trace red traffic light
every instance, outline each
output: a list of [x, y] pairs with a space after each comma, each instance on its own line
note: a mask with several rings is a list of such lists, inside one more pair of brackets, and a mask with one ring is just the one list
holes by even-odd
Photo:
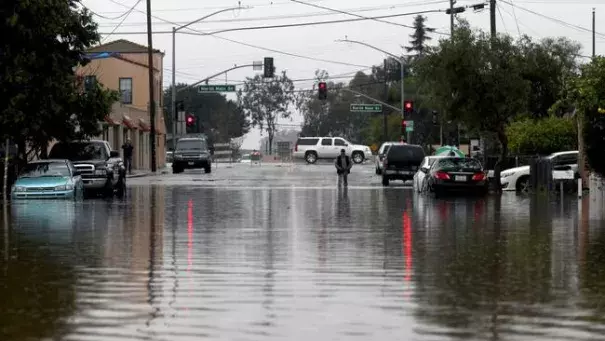
[[186, 124], [189, 125], [193, 125], [195, 120], [195, 117], [192, 115], [187, 115], [186, 118]]
[[411, 112], [413, 109], [413, 102], [411, 101], [404, 101], [404, 110], [407, 112]]
[[405, 126], [407, 125], [405, 120], [402, 120], [401, 122], [401, 126], [403, 127], [407, 127]]
[[322, 90], [326, 88], [326, 83], [324, 82], [320, 82], [318, 85], [320, 90], [321, 88]]

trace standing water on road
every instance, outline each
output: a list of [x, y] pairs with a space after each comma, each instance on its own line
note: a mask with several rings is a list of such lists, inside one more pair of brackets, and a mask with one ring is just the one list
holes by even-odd
[[434, 199], [403, 188], [249, 188], [245, 189], [157, 185], [131, 187], [128, 199], [111, 201], [12, 203], [2, 225], [2, 276], [0, 291], [0, 340], [92, 340], [97, 341], [234, 339], [238, 340], [602, 340], [605, 330], [605, 230], [601, 219], [591, 219], [586, 208], [579, 210], [575, 199], [552, 203], [513, 195], [499, 197]]

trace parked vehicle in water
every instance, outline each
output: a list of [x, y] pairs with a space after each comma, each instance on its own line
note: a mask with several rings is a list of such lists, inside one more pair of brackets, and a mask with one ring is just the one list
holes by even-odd
[[380, 147], [375, 158], [375, 171], [376, 175], [381, 175], [383, 170], [383, 163], [386, 153], [387, 153], [390, 146], [396, 144], [403, 144], [400, 142], [396, 142], [392, 141], [394, 142], [384, 142]]
[[340, 137], [302, 137], [297, 140], [293, 154], [293, 158], [304, 159], [307, 163], [312, 164], [316, 163], [320, 159], [327, 159], [334, 160], [340, 153], [343, 148], [347, 156], [351, 157], [352, 161], [357, 164], [360, 164], [372, 155], [371, 149], [367, 146], [354, 144]]
[[[530, 166], [526, 165], [526, 166], [517, 167], [504, 170], [501, 173], [501, 180], [502, 190], [507, 191], [528, 192], [530, 185]], [[579, 151], [566, 151], [554, 153], [546, 157], [551, 160], [553, 166], [553, 170], [564, 170], [569, 169], [577, 173], [578, 171], [578, 161]]]
[[81, 175], [85, 190], [85, 192], [95, 194], [100, 193], [105, 197], [112, 197], [116, 195], [119, 197], [124, 197], [126, 190], [126, 170], [122, 159], [118, 151], [112, 150], [108, 142], [101, 140], [81, 140], [83, 141], [63, 142], [59, 142], [53, 145], [49, 154], [49, 159], [65, 159], [70, 160]]
[[24, 166], [12, 188], [11, 196], [13, 200], [24, 199], [82, 199], [84, 192], [84, 187], [82, 178], [79, 172], [69, 160], [61, 159], [56, 160], [43, 160], [31, 162]]
[[428, 190], [427, 179], [428, 181], [428, 172], [429, 170], [436, 160], [443, 158], [445, 156], [433, 155], [431, 156], [426, 156], [422, 162], [419, 169], [415, 174], [413, 180], [413, 189], [419, 193], [424, 192]]
[[446, 193], [455, 192], [470, 194], [477, 194], [484, 195], [488, 193], [488, 178], [480, 162], [474, 158], [466, 157], [444, 157], [434, 162], [428, 173], [428, 189], [437, 196], [441, 196]]

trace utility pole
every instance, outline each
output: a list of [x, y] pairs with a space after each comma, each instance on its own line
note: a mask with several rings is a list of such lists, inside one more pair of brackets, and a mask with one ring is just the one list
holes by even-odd
[[497, 33], [496, 30], [496, 0], [490, 0], [490, 28], [491, 38], [495, 38]]
[[[388, 123], [387, 108], [383, 106], [383, 142], [389, 141], [388, 140]], [[388, 101], [389, 87], [387, 82], [388, 78], [387, 64], [387, 60], [385, 57], [384, 62], [384, 81], [385, 101], [389, 102]]]
[[155, 123], [156, 116], [155, 89], [154, 65], [153, 60], [154, 55], [152, 33], [151, 10], [151, 0], [146, 0], [147, 10], [147, 27], [148, 49], [148, 59], [149, 81], [150, 126], [151, 130], [150, 135], [151, 168], [151, 172], [156, 172], [157, 168], [156, 155], [156, 130]]
[[451, 35], [452, 39], [454, 37], [455, 23], [455, 15], [454, 8], [455, 0], [450, 0], [450, 25]]
[[593, 8], [592, 11], [592, 57], [594, 58], [596, 55], [596, 17], [595, 8]]

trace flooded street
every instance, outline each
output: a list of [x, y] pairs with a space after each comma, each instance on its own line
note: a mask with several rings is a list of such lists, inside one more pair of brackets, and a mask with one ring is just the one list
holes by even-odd
[[219, 167], [209, 175], [194, 172], [132, 179], [127, 199], [108, 201], [11, 203], [1, 225], [0, 341], [48, 340], [101, 341], [151, 340], [437, 340], [602, 340], [605, 333], [605, 228], [603, 206], [584, 198], [581, 209], [575, 196], [547, 200], [507, 193], [485, 198], [435, 198], [414, 193], [410, 187], [397, 184], [383, 189], [371, 165], [353, 170], [348, 189], [336, 189], [332, 168], [312, 167]]

